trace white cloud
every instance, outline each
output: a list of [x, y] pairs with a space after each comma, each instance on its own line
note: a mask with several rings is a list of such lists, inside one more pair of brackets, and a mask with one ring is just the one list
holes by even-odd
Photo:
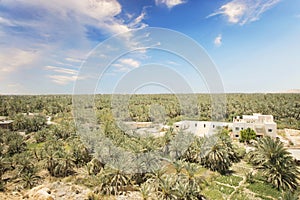
[[170, 9], [174, 7], [175, 6], [186, 3], [186, 1], [182, 0], [155, 0], [156, 5], [164, 5], [168, 7]]
[[49, 75], [48, 77], [53, 80], [51, 81], [53, 82], [60, 85], [66, 85], [77, 80], [77, 76], [73, 75], [75, 76], [59, 75]]
[[142, 22], [145, 18], [147, 15], [146, 11], [146, 7], [144, 7], [140, 15], [138, 16], [134, 19], [132, 21], [129, 25], [129, 27], [134, 28], [144, 28], [148, 26], [148, 25]]
[[10, 74], [16, 71], [21, 70], [27, 67], [32, 63], [38, 58], [38, 53], [34, 51], [28, 51], [20, 49], [12, 48], [9, 48], [5, 49], [1, 49], [0, 60], [0, 80], [5, 78]]
[[76, 63], [80, 63], [84, 60], [75, 58], [68, 57], [66, 58], [65, 59], [65, 60], [71, 62]]
[[223, 15], [227, 17], [229, 22], [232, 23], [238, 23], [241, 25], [252, 22], [258, 20], [263, 13], [281, 1], [282, 0], [233, 0], [223, 5], [214, 13], [213, 13], [207, 17], [210, 17], [218, 15]]
[[125, 59], [121, 59], [120, 62], [121, 64], [135, 68], [139, 67], [140, 66], [140, 62], [131, 58], [123, 58]]
[[214, 40], [214, 44], [219, 47], [220, 46], [222, 45], [222, 36], [220, 33]]
[[53, 66], [46, 66], [45, 69], [50, 70], [54, 72], [68, 74], [73, 75], [75, 75], [79, 72], [76, 70], [64, 68]]
[[[73, 69], [77, 67], [85, 59], [89, 52], [95, 45], [97, 38], [93, 38], [87, 37], [87, 33], [90, 27], [98, 29], [102, 35], [108, 36], [133, 29], [148, 26], [142, 22], [146, 15], [145, 9], [138, 15], [132, 13], [132, 18], [128, 20], [123, 20], [120, 16], [122, 9], [121, 4], [116, 0], [56, 0], [48, 1], [32, 0], [28, 1], [24, 0], [1, 0], [1, 7], [5, 8], [9, 11], [2, 15], [2, 9], [0, 12], [0, 53], [0, 80], [8, 80], [14, 83], [22, 81], [18, 76], [7, 76], [20, 72], [25, 76], [26, 74], [32, 76], [30, 83], [35, 80], [33, 74], [50, 77], [53, 82], [60, 84], [66, 84], [75, 79], [75, 71], [53, 66], [67, 66]], [[44, 75], [44, 66], [48, 66], [48, 69], [51, 76]], [[31, 70], [21, 71], [25, 66]], [[33, 49], [36, 51], [28, 51], [23, 49]], [[2, 85], [8, 83], [8, 81], [2, 81]], [[45, 82], [50, 80], [46, 77]], [[129, 41], [133, 41], [128, 38]]]
[[80, 77], [80, 78], [77, 76], [78, 72], [77, 70], [60, 67], [52, 66], [45, 66], [45, 70], [48, 70], [56, 73], [58, 74], [48, 75], [48, 76], [51, 80], [53, 82], [60, 85], [66, 85], [75, 81], [79, 78], [79, 79], [83, 79], [83, 77]]
[[[128, 31], [132, 28], [128, 25], [130, 24], [125, 24], [123, 20], [117, 18], [116, 16], [122, 12], [122, 8], [117, 0], [79, 0], [81, 1], [67, 0], [62, 1], [60, 0], [45, 1], [35, 0], [28, 1], [20, 0], [13, 0], [15, 1], [7, 0], [2, 0], [1, 4], [4, 6], [13, 7], [17, 5], [19, 6], [30, 5], [36, 8], [41, 8], [51, 13], [57, 17], [59, 17], [63, 20], [72, 17], [77, 23], [81, 23], [82, 26], [87, 24], [95, 26], [112, 34]], [[141, 13], [143, 14], [136, 19], [132, 20], [140, 23], [145, 13]], [[145, 26], [142, 23], [141, 26]], [[1, 18], [0, 21], [1, 24]]]
[[140, 66], [140, 62], [134, 59], [130, 58], [124, 58], [122, 59], [121, 59], [116, 63], [111, 66], [114, 66], [116, 68], [115, 72], [125, 72], [129, 71], [134, 68], [138, 68]]
[[11, 21], [2, 17], [0, 17], [0, 23], [1, 25], [10, 26], [14, 26], [15, 24]]

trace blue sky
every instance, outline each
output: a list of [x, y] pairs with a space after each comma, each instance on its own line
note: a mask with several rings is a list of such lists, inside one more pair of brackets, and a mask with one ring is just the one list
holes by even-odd
[[[0, 94], [45, 94], [72, 93], [76, 80], [91, 79], [87, 76], [77, 76], [86, 60], [98, 50], [94, 48], [112, 36], [134, 30], [142, 30], [151, 27], [166, 28], [183, 34], [200, 45], [213, 62], [221, 78], [225, 92], [278, 92], [293, 89], [300, 89], [300, 56], [300, 1], [290, 0], [180, 0], [97, 0], [53, 0], [49, 1], [29, 0], [1, 0], [0, 5]], [[130, 52], [121, 57], [104, 59], [112, 59], [105, 74], [96, 74], [98, 81], [98, 85], [90, 90], [99, 93], [112, 93], [127, 76], [147, 77], [147, 70], [160, 69], [156, 66], [161, 66], [162, 71], [157, 71], [156, 81], [164, 79], [172, 81], [174, 77], [167, 75], [165, 69], [175, 72], [183, 79], [176, 81], [168, 88], [158, 82], [136, 85], [134, 91], [139, 93], [182, 92], [190, 92], [181, 86], [187, 83], [193, 92], [210, 92], [205, 77], [197, 75], [190, 63], [178, 55], [153, 49]], [[129, 49], [136, 48], [133, 44], [137, 39], [129, 36], [117, 44], [107, 45], [104, 50], [109, 51], [113, 48], [118, 48], [126, 44]], [[98, 59], [93, 58], [95, 70], [104, 58], [100, 55]], [[178, 42], [177, 46], [183, 48], [185, 42]], [[185, 47], [186, 54], [194, 54]]]

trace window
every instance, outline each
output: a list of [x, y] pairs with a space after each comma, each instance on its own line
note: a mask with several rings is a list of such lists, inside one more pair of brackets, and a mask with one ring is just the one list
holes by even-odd
[[195, 123], [195, 127], [197, 127], [197, 123]]
[[273, 130], [272, 129], [268, 129], [268, 132], [272, 132]]
[[241, 128], [242, 131], [244, 128]]
[[213, 125], [213, 128], [215, 128], [215, 125]]
[[239, 131], [239, 127], [236, 127], [235, 130], [238, 131]]
[[240, 135], [235, 135], [236, 138], [240, 137], [238, 136]]
[[206, 128], [206, 124], [204, 124], [204, 128]]

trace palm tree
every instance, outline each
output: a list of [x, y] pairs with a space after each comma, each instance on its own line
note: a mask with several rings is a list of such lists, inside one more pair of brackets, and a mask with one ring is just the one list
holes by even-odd
[[285, 192], [281, 195], [282, 196], [278, 198], [281, 200], [298, 200], [299, 199], [298, 196], [299, 194], [298, 193], [294, 193], [289, 191]]
[[249, 153], [250, 158], [250, 162], [259, 169], [262, 170], [263, 174], [266, 179], [266, 181], [272, 184], [279, 190], [281, 189], [294, 191], [297, 188], [298, 184], [297, 182], [299, 173], [295, 162], [290, 153], [286, 149], [281, 141], [277, 139], [273, 139], [270, 137], [265, 137], [257, 142], [254, 150]]
[[76, 138], [69, 144], [70, 146], [70, 152], [75, 163], [76, 167], [80, 167], [87, 163], [91, 161], [92, 158], [90, 154], [88, 149], [86, 147], [80, 140]]
[[30, 188], [30, 189], [36, 184], [39, 179], [39, 176], [36, 175], [35, 171], [33, 172], [27, 172], [21, 175], [21, 178], [24, 183], [24, 187], [26, 188]]
[[160, 178], [158, 186], [158, 195], [159, 199], [163, 199], [167, 200], [176, 199], [176, 198], [173, 186], [174, 186], [175, 182], [175, 180], [172, 175], [165, 175]]
[[73, 169], [75, 165], [72, 156], [69, 152], [63, 151], [61, 153], [60, 151], [59, 161], [56, 167], [55, 173], [56, 171], [56, 176], [60, 176], [64, 177], [68, 176], [68, 175], [73, 173], [74, 171]]
[[201, 146], [203, 143], [203, 138], [201, 137], [195, 137], [194, 140], [185, 153], [184, 152], [183, 159], [189, 162], [191, 162], [195, 163], [199, 162], [199, 155], [201, 150]]
[[152, 183], [145, 182], [140, 186], [139, 190], [141, 194], [142, 200], [148, 200], [152, 198], [153, 198], [154, 194], [154, 189], [152, 185], [150, 184]]
[[126, 186], [128, 186], [130, 178], [129, 175], [126, 174], [119, 169], [109, 168], [110, 167], [105, 167], [104, 171], [100, 174], [99, 182], [101, 183], [100, 187], [103, 194], [112, 195], [117, 195], [123, 192], [124, 191]]
[[229, 155], [232, 154], [228, 152], [228, 148], [223, 142], [220, 138], [219, 136], [215, 135], [210, 137], [206, 138], [201, 148], [200, 159], [203, 166], [212, 170], [213, 171], [217, 171], [221, 173], [221, 174], [225, 174], [228, 170], [232, 163], [232, 161]]
[[181, 160], [175, 160], [172, 164], [176, 172], [176, 174], [177, 178], [182, 171], [183, 168], [184, 170], [184, 166], [185, 166], [183, 161]]

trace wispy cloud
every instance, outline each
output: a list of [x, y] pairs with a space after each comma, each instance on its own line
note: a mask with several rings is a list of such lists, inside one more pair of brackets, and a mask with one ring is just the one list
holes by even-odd
[[84, 60], [75, 58], [68, 57], [66, 58], [65, 59], [65, 60], [73, 63], [80, 63]]
[[122, 59], [121, 59], [116, 63], [112, 65], [112, 66], [116, 68], [115, 72], [126, 72], [132, 70], [130, 69], [138, 68], [140, 66], [140, 62], [139, 61], [132, 58], [124, 58]]
[[237, 23], [241, 25], [255, 21], [259, 20], [261, 15], [268, 10], [281, 1], [282, 0], [233, 0], [223, 5], [215, 12], [209, 15], [208, 17], [210, 17], [218, 15], [223, 15], [227, 17], [229, 22], [232, 23], [236, 24]]
[[220, 33], [214, 40], [215, 47], [216, 46], [218, 47], [222, 45], [222, 36]]
[[14, 26], [15, 24], [9, 20], [2, 17], [0, 17], [0, 23], [1, 25], [10, 26]]
[[60, 67], [54, 66], [45, 66], [45, 70], [48, 70], [55, 73], [56, 74], [48, 75], [48, 76], [51, 80], [53, 82], [60, 85], [66, 85], [70, 83], [72, 83], [77, 80], [77, 75], [78, 71], [77, 70]]
[[38, 57], [38, 53], [34, 51], [30, 50], [25, 50], [13, 48], [9, 48], [5, 49], [2, 49], [2, 51], [0, 55], [0, 80], [6, 78], [10, 74], [16, 71], [24, 69], [29, 66], [29, 64], [33, 63]]
[[77, 80], [77, 76], [73, 76], [61, 75], [50, 75], [48, 76], [52, 81], [53, 82], [60, 85], [66, 85], [73, 82]]
[[184, 0], [155, 0], [156, 5], [164, 5], [166, 6], [170, 9], [174, 7], [175, 6], [186, 3], [186, 1]]
[[170, 60], [166, 62], [167, 64], [168, 65], [179, 66], [179, 63], [178, 63]]
[[48, 70], [59, 73], [69, 74], [71, 75], [75, 75], [79, 72], [76, 70], [64, 68], [53, 66], [46, 66], [45, 69]]

